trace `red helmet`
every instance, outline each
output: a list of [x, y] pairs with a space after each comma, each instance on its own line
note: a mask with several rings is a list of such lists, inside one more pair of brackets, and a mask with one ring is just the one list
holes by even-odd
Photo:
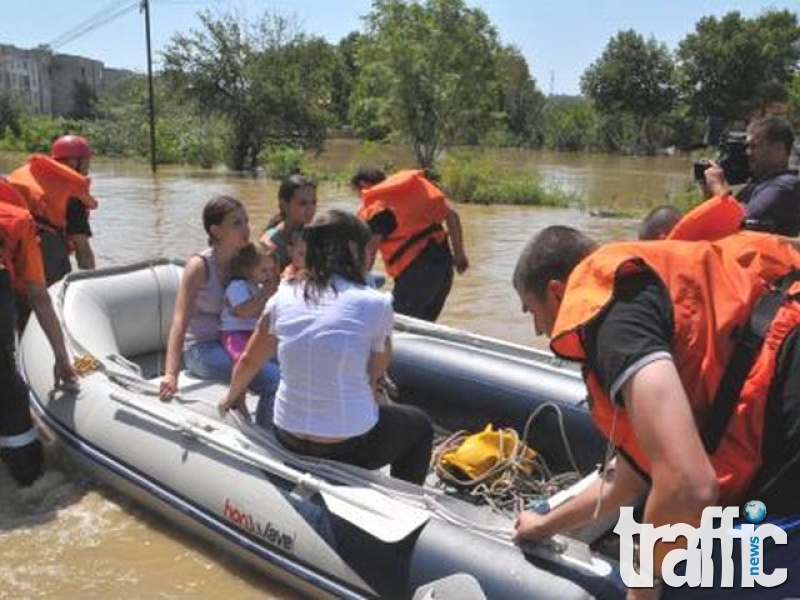
[[55, 140], [51, 147], [51, 157], [56, 160], [75, 158], [88, 158], [92, 156], [92, 151], [88, 142], [84, 137], [76, 135], [64, 135]]

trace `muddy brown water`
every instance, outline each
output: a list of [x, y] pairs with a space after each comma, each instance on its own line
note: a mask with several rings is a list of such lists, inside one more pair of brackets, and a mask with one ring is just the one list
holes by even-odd
[[[161, 598], [165, 599], [300, 598], [294, 592], [221, 555], [218, 550], [174, 529], [173, 525], [140, 510], [137, 506], [93, 483], [51, 454], [49, 471], [33, 487], [20, 491], [0, 467], [0, 598]], [[143, 164], [100, 160], [92, 167], [93, 191], [102, 204], [92, 216], [95, 252], [100, 266], [165, 256], [184, 258], [206, 244], [200, 217], [202, 205], [215, 194], [233, 194], [246, 202], [255, 233], [275, 210], [277, 185], [264, 179], [216, 172], [163, 167], [155, 178]], [[457, 277], [440, 323], [519, 343], [545, 347], [545, 340], [535, 337], [529, 318], [522, 314], [509, 280], [519, 251], [535, 232], [550, 224], [570, 224], [602, 240], [633, 238], [639, 220], [630, 218], [601, 218], [577, 209], [459, 205], [471, 267], [465, 275]], [[673, 157], [638, 158], [555, 154], [525, 151], [507, 151], [494, 156], [499, 164], [517, 169], [536, 169], [548, 184], [580, 194], [595, 204], [634, 208], [663, 202], [668, 194], [686, 187], [689, 175], [689, 159]], [[354, 209], [358, 202], [347, 188], [323, 183], [319, 191], [319, 207]], [[353, 146], [344, 144], [317, 159], [319, 165], [338, 168], [354, 164]], [[25, 157], [0, 154], [0, 174], [13, 168]]]

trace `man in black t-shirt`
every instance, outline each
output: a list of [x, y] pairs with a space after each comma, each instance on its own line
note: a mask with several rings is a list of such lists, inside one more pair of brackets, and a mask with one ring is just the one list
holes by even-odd
[[[699, 526], [698, 516], [705, 507], [718, 505], [723, 483], [705, 448], [700, 397], [715, 403], [720, 396], [708, 390], [713, 383], [700, 378], [692, 379], [688, 373], [713, 374], [728, 342], [720, 341], [724, 323], [742, 330], [744, 324], [733, 315], [748, 317], [763, 286], [762, 275], [800, 266], [800, 252], [789, 240], [746, 232], [714, 244], [662, 242], [614, 244], [600, 250], [592, 240], [568, 226], [543, 229], [523, 251], [514, 274], [514, 283], [524, 310], [532, 315], [537, 333], [553, 336], [553, 348], [563, 356], [581, 357], [595, 410], [600, 396], [607, 398], [607, 413], [593, 412], [596, 421], [619, 449], [613, 474], [607, 474], [575, 498], [545, 515], [524, 511], [517, 520], [515, 537], [518, 541], [533, 540], [567, 531], [645, 499], [643, 520], [656, 526], [680, 522]], [[752, 415], [744, 437], [757, 435], [760, 464], [751, 479], [742, 479], [747, 497], [764, 502], [771, 517], [800, 516], [800, 503], [793, 484], [800, 476], [800, 333], [797, 326], [781, 319], [772, 342], [762, 348], [775, 356], [772, 373], [746, 371], [752, 389], [765, 390], [762, 396], [737, 395], [737, 399], [753, 398], [743, 414]], [[768, 568], [800, 569], [798, 550], [792, 543], [778, 548], [767, 559]], [[800, 590], [800, 582], [791, 578], [771, 596], [759, 588], [757, 597], [777, 597]], [[750, 467], [746, 444], [732, 454], [743, 472]], [[660, 589], [631, 589], [629, 598], [658, 598]], [[753, 598], [754, 589], [725, 589], [726, 598]], [[665, 596], [685, 598], [691, 590], [679, 588], [664, 590]], [[764, 406], [763, 429], [758, 430], [754, 406]], [[655, 568], [660, 571], [661, 559], [670, 549], [662, 545], [656, 554]], [[732, 416], [723, 438], [731, 451]], [[796, 315], [795, 299], [789, 298], [781, 306]], [[726, 282], [730, 289], [720, 289], [719, 282]]]
[[[74, 248], [76, 262], [79, 269], [90, 270], [95, 268], [95, 258], [90, 242], [92, 232], [89, 222], [89, 212], [84, 203], [78, 198], [71, 198], [68, 202], [66, 212], [66, 223], [65, 227], [66, 241]], [[53, 159], [67, 166], [84, 176], [88, 175], [90, 167], [92, 152], [88, 142], [80, 136], [69, 135], [61, 137], [54, 141], [51, 148], [51, 155]], [[60, 279], [72, 269], [70, 267], [56, 279]], [[48, 279], [48, 284], [53, 283]]]
[[[403, 262], [404, 255], [413, 255], [413, 248], [427, 239], [419, 252], [394, 275], [393, 298], [393, 309], [398, 313], [429, 321], [436, 321], [444, 307], [445, 302], [451, 290], [454, 271], [462, 275], [470, 265], [465, 251], [461, 223], [458, 212], [442, 195], [442, 201], [423, 205], [412, 202], [412, 197], [407, 196], [401, 201], [425, 221], [438, 212], [438, 217], [422, 231], [409, 230], [408, 213], [399, 213], [388, 205], [377, 211], [370, 211], [369, 217], [364, 217], [373, 235], [370, 250], [374, 257], [379, 247], [389, 274], [391, 261]], [[372, 168], [362, 168], [352, 177], [351, 184], [364, 198], [364, 193], [387, 180], [383, 170]], [[440, 240], [435, 232], [444, 232], [440, 218], [446, 226], [446, 236]], [[399, 239], [402, 243], [399, 247], [395, 245]], [[392, 249], [385, 248], [391, 241]]]

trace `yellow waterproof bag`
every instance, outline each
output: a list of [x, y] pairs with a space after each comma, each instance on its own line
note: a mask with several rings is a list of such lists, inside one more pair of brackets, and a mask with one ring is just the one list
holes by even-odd
[[504, 468], [511, 461], [517, 460], [522, 455], [528, 462], [532, 460], [536, 453], [521, 442], [517, 434], [513, 429], [495, 430], [490, 422], [483, 431], [467, 436], [453, 449], [449, 449], [441, 455], [440, 466], [462, 479], [467, 480], [462, 483], [474, 482], [486, 478], [494, 471]]

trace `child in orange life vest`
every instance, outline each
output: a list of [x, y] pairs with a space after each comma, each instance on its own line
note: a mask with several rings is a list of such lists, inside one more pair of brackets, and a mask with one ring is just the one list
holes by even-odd
[[260, 244], [255, 244], [251, 242], [239, 249], [231, 259], [229, 281], [226, 287], [221, 315], [220, 338], [223, 346], [235, 363], [244, 350], [267, 300], [276, 291], [278, 280], [278, 262], [274, 252]]

